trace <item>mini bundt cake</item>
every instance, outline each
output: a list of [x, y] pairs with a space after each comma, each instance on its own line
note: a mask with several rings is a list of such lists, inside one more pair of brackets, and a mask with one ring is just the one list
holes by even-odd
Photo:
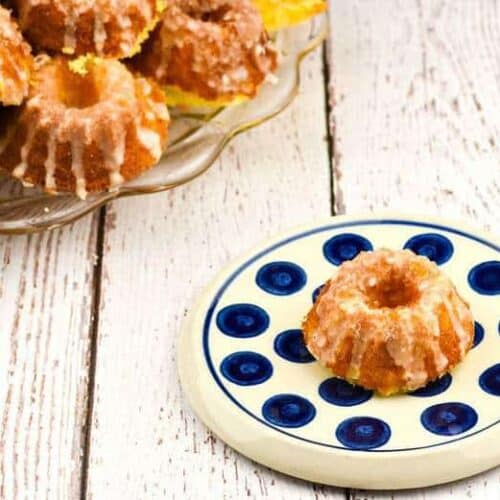
[[468, 305], [458, 294], [454, 286], [433, 262], [408, 250], [379, 250], [372, 252], [361, 252], [354, 260], [343, 263], [331, 280], [326, 283], [303, 325], [304, 338], [309, 351], [338, 377], [385, 395], [415, 390], [442, 376], [462, 360], [472, 345], [474, 332], [474, 321]]
[[216, 101], [218, 105], [230, 103], [239, 98], [254, 97], [259, 87], [276, 68], [278, 55], [272, 47], [264, 28], [261, 16], [250, 0], [170, 0], [160, 23], [145, 44], [144, 49], [131, 63], [144, 74], [155, 79], [162, 85], [167, 87], [167, 93], [171, 98], [169, 103], [175, 105], [175, 96], [182, 92], [188, 92], [209, 102]]
[[44, 187], [49, 192], [74, 192], [83, 199], [89, 191], [101, 191], [115, 188], [125, 181], [136, 177], [158, 161], [166, 143], [169, 117], [162, 92], [156, 84], [141, 77], [135, 77], [120, 61], [91, 59], [82, 74], [74, 72], [63, 57], [52, 58], [38, 57], [35, 61], [35, 68], [28, 98], [19, 110], [9, 129], [0, 154], [0, 167], [25, 183]]
[[18, 11], [21, 28], [31, 43], [39, 49], [64, 53], [78, 56], [80, 55], [93, 54], [101, 57], [120, 58], [128, 57], [139, 51], [141, 44], [159, 19], [160, 14], [166, 3], [162, 0], [12, 0]]
[[32, 64], [32, 59], [30, 47], [23, 39], [18, 27], [12, 19], [8, 10], [0, 6], [0, 105], [19, 105], [27, 95], [29, 86], [29, 80]]

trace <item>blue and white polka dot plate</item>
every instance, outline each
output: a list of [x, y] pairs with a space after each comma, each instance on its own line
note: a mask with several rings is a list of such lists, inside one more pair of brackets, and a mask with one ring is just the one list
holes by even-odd
[[[491, 237], [438, 221], [409, 218], [337, 218], [287, 233], [265, 243], [227, 267], [204, 294], [185, 325], [179, 348], [179, 366], [182, 385], [196, 413], [222, 439], [246, 456], [285, 473], [311, 480], [339, 486], [390, 489], [426, 486], [465, 477], [500, 464], [500, 395], [500, 244]], [[323, 284], [341, 263], [356, 256], [359, 251], [382, 247], [395, 249], [406, 247], [433, 260], [452, 278], [460, 293], [470, 304], [476, 321], [474, 348], [452, 373], [412, 394], [384, 398], [335, 378], [312, 358], [303, 344], [300, 325]]]

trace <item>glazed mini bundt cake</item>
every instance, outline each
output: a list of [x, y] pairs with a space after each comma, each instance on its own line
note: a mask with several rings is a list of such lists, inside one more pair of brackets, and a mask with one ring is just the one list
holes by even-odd
[[165, 0], [12, 0], [18, 11], [21, 28], [31, 43], [39, 49], [79, 56], [79, 55], [94, 54], [103, 57], [122, 59], [130, 56], [139, 51], [141, 44], [159, 19], [159, 15], [165, 6]]
[[28, 91], [30, 74], [32, 65], [32, 59], [30, 47], [23, 39], [17, 25], [11, 17], [10, 12], [0, 5], [0, 105], [19, 105], [27, 95]]
[[156, 84], [141, 77], [135, 77], [122, 63], [112, 60], [90, 59], [81, 74], [73, 71], [65, 57], [52, 58], [36, 57], [33, 76], [28, 98], [18, 111], [9, 128], [0, 156], [0, 167], [25, 183], [44, 187], [49, 192], [74, 192], [83, 199], [90, 192], [115, 188], [125, 181], [136, 177], [158, 161], [166, 143], [169, 118], [163, 94]]
[[343, 263], [330, 281], [325, 285], [303, 324], [304, 338], [309, 351], [338, 377], [385, 395], [415, 390], [442, 376], [462, 360], [472, 345], [474, 332], [474, 321], [468, 306], [459, 295], [451, 282], [433, 262], [408, 250], [379, 250], [372, 252], [362, 252], [354, 260]]
[[170, 0], [159, 24], [145, 45], [143, 50], [133, 61], [133, 65], [143, 73], [157, 80], [162, 86], [167, 87], [167, 92], [176, 105], [175, 96], [180, 91], [190, 93], [209, 102], [216, 101], [218, 105], [230, 103], [239, 98], [254, 97], [259, 87], [272, 73], [277, 67], [277, 54], [272, 47], [264, 28], [261, 16], [250, 0]]

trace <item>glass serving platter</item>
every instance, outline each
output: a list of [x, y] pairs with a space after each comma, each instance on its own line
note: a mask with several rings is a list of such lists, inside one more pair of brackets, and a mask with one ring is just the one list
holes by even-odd
[[274, 117], [286, 108], [294, 99], [300, 87], [300, 67], [302, 60], [324, 40], [327, 30], [326, 15], [321, 15], [303, 24], [279, 32], [276, 36], [276, 43], [281, 55], [280, 67], [277, 72], [277, 83], [266, 83], [255, 99], [209, 113], [183, 113], [173, 110], [168, 146], [159, 164], [140, 177], [121, 186], [118, 190], [89, 195], [85, 201], [72, 194], [49, 195], [39, 189], [23, 187], [18, 181], [4, 175], [0, 176], [0, 233], [19, 234], [53, 229], [72, 222], [111, 201], [120, 197], [153, 193], [170, 189], [190, 181], [203, 173], [210, 167], [233, 137]]

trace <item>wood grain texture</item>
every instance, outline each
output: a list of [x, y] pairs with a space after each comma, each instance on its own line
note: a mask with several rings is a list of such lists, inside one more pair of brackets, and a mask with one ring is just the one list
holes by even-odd
[[[176, 343], [181, 324], [194, 299], [223, 264], [253, 244], [279, 230], [331, 213], [331, 175], [335, 210], [339, 213], [392, 209], [462, 218], [496, 233], [500, 232], [500, 125], [497, 108], [500, 97], [500, 5], [492, 0], [332, 0], [329, 60], [332, 151], [333, 163], [331, 171], [328, 150], [321, 52], [317, 52], [306, 64], [301, 96], [287, 112], [275, 120], [237, 139], [208, 173], [191, 184], [168, 193], [116, 202], [108, 208], [103, 235], [102, 275], [96, 275], [97, 215], [61, 231], [30, 237], [0, 237], [0, 309], [3, 329], [0, 341], [0, 499], [75, 499], [83, 493], [89, 499], [209, 498], [336, 499], [456, 500], [463, 499], [499, 500], [500, 469], [449, 485], [406, 492], [348, 492], [291, 479], [245, 459], [218, 440], [193, 416], [180, 391], [176, 367]], [[82, 477], [89, 369], [94, 383], [87, 473]], [[91, 362], [92, 301], [100, 293], [94, 358]]]
[[168, 193], [114, 203], [108, 210], [105, 236], [94, 407], [91, 434], [88, 498], [140, 499], [145, 498], [267, 498], [280, 499], [345, 498], [343, 490], [338, 491], [284, 477], [244, 458], [219, 441], [193, 416], [180, 391], [176, 367], [176, 344], [182, 322], [194, 299], [222, 265], [249, 246], [280, 229], [330, 212], [329, 162], [325, 140], [326, 128], [321, 53], [317, 51], [304, 67], [302, 93], [293, 106], [277, 119], [238, 138], [208, 173], [192, 183]]
[[[500, 123], [497, 110], [500, 94], [500, 5], [491, 1], [386, 1], [382, 9], [375, 0], [331, 1], [330, 82], [331, 118], [335, 208], [338, 213], [354, 213], [387, 209], [460, 218], [498, 234], [500, 230]], [[472, 498], [496, 500], [500, 497], [500, 468], [474, 478], [435, 488], [405, 492], [377, 493], [351, 492], [352, 499], [411, 499]]]
[[80, 489], [82, 438], [87, 406], [87, 373], [89, 354], [90, 307], [93, 293], [93, 257], [95, 250], [95, 218], [90, 217], [66, 229], [40, 235], [17, 237], [0, 237], [0, 301], [1, 313], [0, 356], [0, 498], [8, 500], [23, 499], [72, 499], [78, 497]]
[[350, 213], [388, 209], [434, 214], [467, 220], [496, 232], [500, 229], [500, 122], [497, 109], [500, 96], [500, 5], [489, 0], [386, 1], [381, 9], [375, 0], [332, 1], [330, 12], [332, 31], [330, 59], [331, 65], [331, 101], [336, 106], [331, 120], [335, 138], [334, 146], [335, 204], [337, 211]]
[[352, 491], [348, 500], [441, 500], [445, 499], [450, 500], [468, 500], [472, 499], [485, 500], [498, 500], [500, 489], [500, 475], [498, 470], [484, 473], [469, 479], [431, 488], [423, 488], [418, 490], [377, 492], [361, 491]]

